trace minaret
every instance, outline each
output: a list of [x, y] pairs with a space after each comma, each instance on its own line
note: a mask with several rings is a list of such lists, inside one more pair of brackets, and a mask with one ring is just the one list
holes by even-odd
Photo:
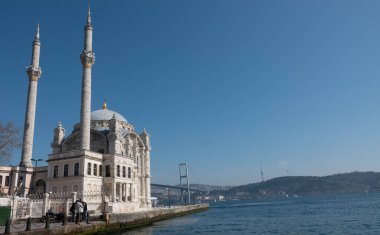
[[91, 119], [90, 121], [91, 109], [91, 68], [95, 61], [95, 55], [92, 51], [92, 29], [90, 11], [90, 6], [88, 9], [87, 22], [84, 29], [85, 33], [84, 42], [84, 49], [80, 56], [81, 61], [83, 66], [82, 83], [81, 104], [80, 129], [80, 149], [90, 150], [90, 125]]
[[29, 84], [26, 110], [24, 128], [22, 151], [20, 166], [27, 167], [31, 167], [32, 165], [31, 161], [32, 157], [33, 141], [34, 134], [35, 116], [36, 105], [37, 91], [37, 82], [41, 75], [41, 69], [39, 66], [40, 49], [39, 30], [39, 24], [37, 27], [35, 38], [33, 42], [32, 56], [31, 61], [31, 65], [27, 67], [26, 71], [29, 78]]
[[144, 184], [145, 190], [144, 188], [145, 195], [142, 196], [146, 198], [146, 201], [147, 207], [151, 207], [151, 201], [150, 199], [151, 195], [151, 191], [150, 184], [151, 186], [150, 179], [151, 181], [150, 166], [150, 154], [151, 150], [150, 139], [150, 134], [148, 133], [147, 132], [145, 128], [144, 127], [143, 133], [139, 134], [142, 139], [145, 145], [145, 149], [144, 166], [145, 170], [144, 168], [145, 175], [143, 175]]

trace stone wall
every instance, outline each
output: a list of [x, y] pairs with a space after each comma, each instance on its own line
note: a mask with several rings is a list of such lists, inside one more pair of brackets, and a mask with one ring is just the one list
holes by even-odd
[[167, 208], [152, 208], [146, 211], [136, 212], [121, 214], [109, 214], [104, 217], [108, 217], [108, 220], [104, 222], [99, 222], [81, 226], [74, 225], [70, 225], [48, 229], [40, 229], [32, 231], [16, 232], [11, 234], [15, 234], [22, 235], [20, 234], [30, 235], [38, 233], [39, 235], [64, 234], [84, 234], [88, 235], [93, 234], [108, 234], [111, 232], [121, 231], [152, 224], [154, 222], [173, 218], [203, 211], [208, 209], [208, 204], [198, 204], [196, 205], [192, 205], [179, 207]]
[[132, 213], [126, 213], [128, 214], [123, 213], [117, 214], [119, 213], [112, 213], [110, 216], [110, 223], [125, 223], [129, 225], [133, 225], [134, 224], [138, 225], [140, 221], [151, 222], [159, 221], [161, 220], [175, 217], [190, 213], [192, 211], [199, 211], [208, 209], [208, 204], [197, 204], [195, 205], [184, 206], [180, 206], [169, 208], [152, 208], [151, 210], [143, 211]]

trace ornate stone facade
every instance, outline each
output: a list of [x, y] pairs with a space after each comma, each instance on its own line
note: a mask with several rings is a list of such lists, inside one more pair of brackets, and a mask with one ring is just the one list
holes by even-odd
[[80, 58], [81, 62], [84, 67], [92, 67], [92, 66], [95, 62], [95, 53], [94, 53], [91, 51], [83, 51], [80, 56]]
[[38, 81], [38, 80], [42, 74], [41, 68], [39, 67], [35, 67], [31, 65], [29, 66], [28, 66], [26, 71], [28, 76], [31, 81]]
[[48, 185], [48, 191], [54, 192], [59, 192], [99, 190], [103, 191], [109, 203], [109, 211], [113, 210], [112, 204], [117, 202], [118, 208], [122, 205], [129, 210], [135, 210], [141, 208], [151, 207], [150, 188], [150, 137], [146, 130], [139, 134], [134, 129], [133, 125], [127, 122], [126, 119], [119, 114], [106, 108], [95, 111], [91, 113], [91, 147], [89, 151], [85, 151], [80, 148], [79, 141], [79, 129], [77, 128], [68, 136], [62, 140], [60, 139], [63, 135], [63, 127], [60, 125], [55, 129], [53, 143], [53, 154], [49, 155], [48, 166], [49, 172], [47, 181]]

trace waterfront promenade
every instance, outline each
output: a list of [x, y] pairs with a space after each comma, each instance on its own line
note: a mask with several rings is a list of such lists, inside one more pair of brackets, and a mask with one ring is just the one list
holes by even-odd
[[[202, 211], [207, 210], [209, 206], [206, 204], [199, 204], [195, 205], [183, 206], [168, 208], [154, 208], [147, 210], [137, 212], [121, 214], [109, 214], [109, 218], [108, 221], [104, 220], [92, 220], [87, 225], [84, 221], [80, 225], [69, 221], [66, 226], [62, 226], [62, 222], [58, 223], [51, 223], [49, 229], [45, 229], [45, 224], [40, 222], [32, 222], [31, 227], [31, 231], [26, 231], [26, 220], [19, 221], [16, 223], [12, 223], [10, 230], [10, 234], [37, 234], [41, 235], [48, 234], [80, 234], [82, 233], [91, 234], [95, 233], [100, 234], [105, 234], [112, 231], [120, 231], [142, 226], [150, 225], [154, 222], [164, 220]], [[0, 233], [5, 234], [5, 226], [0, 226]]]
[[[37, 233], [41, 235], [44, 234], [58, 234], [53, 232], [54, 231], [61, 231], [65, 227], [69, 228], [66, 230], [75, 231], [82, 230], [87, 231], [100, 226], [105, 226], [107, 222], [99, 220], [95, 220], [97, 221], [92, 221], [88, 224], [82, 222], [81, 225], [76, 224], [73, 222], [68, 222], [66, 226], [62, 226], [62, 222], [56, 223], [51, 223], [50, 225], [50, 229], [45, 229], [45, 223], [37, 222], [32, 222], [31, 229], [32, 230], [28, 232], [24, 230], [26, 230], [26, 221], [22, 221], [11, 225], [11, 229], [10, 230], [11, 234], [37, 234]], [[0, 226], [0, 234], [4, 234], [5, 232], [5, 226]]]

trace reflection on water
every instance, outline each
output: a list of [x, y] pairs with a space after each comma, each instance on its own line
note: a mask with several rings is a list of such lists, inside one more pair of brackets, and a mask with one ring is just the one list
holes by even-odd
[[151, 227], [149, 227], [145, 229], [139, 229], [126, 232], [122, 233], [118, 233], [120, 234], [137, 235], [149, 235], [153, 234], [153, 231]]
[[193, 224], [198, 222], [199, 220], [199, 218], [195, 217], [188, 217], [184, 216], [186, 217], [180, 217], [175, 219], [162, 221], [155, 223], [154, 226], [159, 226], [157, 227], [164, 226], [180, 226]]

